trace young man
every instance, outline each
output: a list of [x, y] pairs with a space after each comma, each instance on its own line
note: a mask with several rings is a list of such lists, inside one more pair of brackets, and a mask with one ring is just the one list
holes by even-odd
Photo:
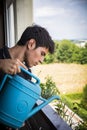
[[[17, 44], [11, 48], [9, 48], [6, 46], [0, 49], [0, 83], [1, 81], [2, 80], [4, 75], [6, 74], [4, 73], [13, 74], [17, 74], [17, 73], [24, 77], [26, 79], [30, 79], [30, 77], [29, 77], [22, 72], [21, 71], [19, 66], [25, 67], [24, 68], [29, 70], [32, 67], [38, 65], [38, 64], [43, 62], [44, 58], [48, 52], [52, 54], [54, 51], [55, 45], [51, 37], [46, 29], [40, 26], [34, 25], [35, 26], [30, 26], [26, 28]], [[4, 125], [2, 125], [0, 124], [0, 127]], [[4, 128], [8, 129], [4, 126], [3, 130]], [[26, 127], [26, 124], [25, 125]]]

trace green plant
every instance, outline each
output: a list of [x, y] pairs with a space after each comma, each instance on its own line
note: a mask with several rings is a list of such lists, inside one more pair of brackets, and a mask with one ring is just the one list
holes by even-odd
[[41, 83], [40, 85], [42, 89], [42, 94], [41, 92], [42, 97], [46, 98], [46, 99], [53, 95], [55, 95], [59, 94], [59, 92], [56, 86], [55, 82], [53, 82], [52, 77], [48, 76], [46, 78], [46, 82], [45, 83]]
[[87, 130], [87, 122], [80, 122], [75, 128], [75, 130]]
[[[62, 100], [71, 110], [72, 108], [72, 112], [73, 111], [77, 114], [85, 121], [87, 121], [87, 109], [84, 108], [86, 107], [83, 107], [82, 103], [81, 105], [82, 95], [84, 94], [80, 93], [75, 93], [71, 94], [61, 95]], [[85, 94], [87, 92], [86, 90]], [[85, 105], [87, 103], [86, 101]]]
[[73, 120], [72, 120], [75, 113], [74, 112], [72, 113], [71, 111], [70, 115], [67, 114], [68, 108], [66, 108], [66, 104], [62, 102], [64, 101], [60, 100], [55, 106], [57, 107], [55, 108], [58, 114], [62, 119], [63, 117], [64, 122], [65, 120], [67, 124], [71, 127], [73, 126]]
[[82, 101], [81, 99], [81, 104], [87, 111], [87, 84], [86, 84], [83, 90]]
[[76, 122], [73, 122], [73, 118], [75, 114], [75, 112], [71, 112], [68, 116], [67, 111], [69, 110], [66, 108], [66, 104], [62, 101], [62, 98], [55, 106], [57, 107], [55, 108], [58, 114], [62, 119], [63, 117], [63, 121], [64, 119], [68, 125], [73, 129], [74, 127], [74, 130], [87, 130], [87, 121], [82, 121], [78, 122], [74, 123]]

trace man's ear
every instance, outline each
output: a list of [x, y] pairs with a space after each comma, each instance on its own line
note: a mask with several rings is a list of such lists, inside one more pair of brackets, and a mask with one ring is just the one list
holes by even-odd
[[35, 49], [36, 45], [36, 43], [35, 39], [31, 39], [29, 40], [27, 45], [28, 49]]

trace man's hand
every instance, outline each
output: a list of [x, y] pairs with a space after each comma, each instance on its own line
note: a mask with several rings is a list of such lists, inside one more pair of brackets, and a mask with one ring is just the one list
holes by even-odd
[[0, 70], [1, 70], [6, 73], [9, 74], [16, 74], [20, 72], [21, 72], [20, 67], [20, 66], [26, 69], [29, 69], [18, 59], [0, 59]]

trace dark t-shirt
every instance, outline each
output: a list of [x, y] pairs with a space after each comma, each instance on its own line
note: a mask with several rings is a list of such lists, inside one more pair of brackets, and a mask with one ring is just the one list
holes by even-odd
[[[8, 51], [8, 47], [4, 46], [6, 47], [1, 48], [0, 51], [0, 59], [7, 59], [11, 58], [9, 52]], [[1, 70], [0, 72], [0, 83], [2, 81], [5, 73], [4, 74]]]

